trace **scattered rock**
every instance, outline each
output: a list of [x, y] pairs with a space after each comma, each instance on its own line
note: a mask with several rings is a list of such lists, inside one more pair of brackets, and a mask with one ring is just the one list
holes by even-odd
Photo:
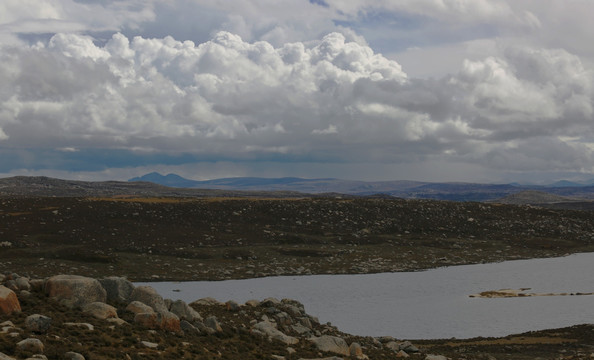
[[117, 318], [118, 317], [116, 308], [112, 306], [105, 303], [99, 302], [95, 302], [84, 305], [82, 311], [89, 314], [96, 318], [105, 320], [111, 318]]
[[21, 341], [16, 344], [17, 350], [29, 354], [39, 354], [44, 352], [44, 344], [38, 339], [32, 338], [28, 338], [26, 339]]
[[49, 297], [57, 300], [69, 307], [80, 307], [86, 304], [94, 302], [106, 302], [106, 292], [97, 279], [74, 275], [58, 275], [50, 278], [45, 283], [45, 291]]
[[111, 276], [113, 277], [108, 277], [98, 280], [106, 291], [107, 295], [107, 300], [114, 302], [116, 301], [121, 302], [127, 302], [129, 299], [134, 289], [134, 285], [126, 279], [121, 277]]
[[13, 291], [6, 287], [0, 284], [0, 315], [8, 315], [14, 312], [20, 312], [21, 308], [20, 304], [16, 295]]
[[318, 349], [322, 351], [331, 352], [347, 356], [350, 354], [349, 347], [345, 340], [339, 337], [327, 335], [322, 335], [324, 336], [311, 338], [309, 339], [316, 345]]
[[49, 330], [52, 320], [51, 318], [43, 315], [38, 314], [34, 314], [29, 316], [25, 320], [25, 327], [30, 331], [37, 333], [45, 333]]

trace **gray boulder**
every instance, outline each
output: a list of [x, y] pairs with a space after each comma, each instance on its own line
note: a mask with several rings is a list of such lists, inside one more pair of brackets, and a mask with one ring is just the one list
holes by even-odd
[[68, 352], [64, 354], [64, 359], [69, 360], [85, 360], [85, 358], [82, 354], [74, 352]]
[[16, 360], [16, 359], [5, 354], [0, 352], [0, 360]]
[[86, 304], [94, 302], [106, 302], [106, 292], [97, 279], [74, 275], [57, 275], [46, 280], [45, 285], [45, 291], [48, 296], [71, 308], [76, 307], [80, 307]]
[[83, 306], [83, 312], [90, 314], [96, 318], [104, 320], [111, 318], [116, 318], [118, 317], [117, 313], [117, 309], [112, 306], [105, 303], [99, 302], [94, 302]]
[[25, 327], [30, 331], [37, 333], [45, 333], [49, 330], [52, 320], [51, 318], [43, 315], [38, 314], [34, 314], [29, 316], [25, 320]]
[[172, 302], [170, 307], [170, 311], [176, 315], [181, 319], [184, 319], [190, 322], [198, 321], [202, 321], [201, 315], [195, 310], [188, 305], [182, 300], [177, 300]]
[[426, 354], [425, 360], [448, 360], [448, 358], [444, 356], [440, 355], [436, 355], [428, 354], [427, 356]]
[[221, 302], [211, 297], [205, 297], [207, 298], [202, 298], [195, 301], [189, 304], [191, 305], [206, 306], [221, 305]]
[[15, 280], [16, 286], [17, 286], [19, 290], [24, 290], [29, 291], [31, 290], [31, 286], [29, 282], [29, 279], [25, 277], [19, 277]]
[[17, 343], [16, 346], [19, 351], [30, 354], [39, 354], [44, 352], [44, 345], [39, 339], [31, 338], [27, 338]]
[[215, 331], [216, 332], [222, 332], [223, 330], [220, 324], [215, 316], [210, 316], [204, 321], [204, 325], [208, 328], [209, 328]]
[[129, 281], [125, 278], [112, 276], [98, 280], [106, 291], [107, 295], [107, 300], [114, 302], [127, 302], [129, 299], [134, 289], [134, 285]]
[[164, 313], [169, 311], [166, 306], [164, 300], [161, 295], [158, 294], [155, 289], [149, 286], [141, 286], [134, 288], [130, 296], [130, 301], [139, 301], [151, 307], [156, 312], [160, 313]]
[[152, 307], [149, 306], [139, 301], [132, 301], [126, 308], [126, 310], [135, 314], [144, 313], [155, 313], [155, 312]]
[[271, 339], [280, 341], [288, 345], [298, 344], [299, 340], [297, 338], [289, 336], [285, 334], [279, 330], [271, 323], [267, 321], [262, 321], [253, 326], [252, 333], [261, 334]]
[[319, 350], [349, 356], [350, 354], [349, 346], [343, 338], [328, 335], [324, 335], [320, 337], [309, 338], [316, 346]]

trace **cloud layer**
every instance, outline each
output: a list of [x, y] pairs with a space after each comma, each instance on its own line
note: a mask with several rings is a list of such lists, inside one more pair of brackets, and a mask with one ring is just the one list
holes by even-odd
[[[558, 1], [526, 2], [468, 0], [354, 1], [346, 3], [332, 0], [301, 3], [295, 1], [235, 2], [203, 1], [29, 0], [27, 7], [20, 1], [7, 0], [0, 5], [0, 155], [14, 159], [0, 162], [0, 172], [20, 168], [55, 168], [63, 170], [86, 170], [199, 162], [251, 162], [360, 164], [367, 162], [379, 164], [461, 164], [510, 172], [540, 171], [592, 172], [594, 135], [592, 60], [579, 35], [569, 43], [552, 16]], [[402, 46], [396, 44], [390, 57], [373, 49], [405, 38], [429, 49], [437, 45], [447, 53], [448, 44], [489, 44], [468, 59], [459, 62], [455, 71], [432, 78], [411, 77], [396, 60]], [[568, 18], [571, 12], [585, 12], [589, 3], [577, 0], [557, 11], [558, 18]], [[447, 59], [419, 57], [420, 62], [438, 66]], [[594, 33], [584, 21], [573, 26]], [[377, 34], [392, 26], [383, 38]], [[557, 34], [546, 38], [538, 34]]]

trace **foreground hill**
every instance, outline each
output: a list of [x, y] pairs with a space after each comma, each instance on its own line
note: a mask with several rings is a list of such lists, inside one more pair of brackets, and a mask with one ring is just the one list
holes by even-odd
[[594, 251], [592, 228], [594, 212], [549, 209], [511, 205], [405, 199], [308, 197], [292, 198], [74, 197], [19, 197], [0, 198], [0, 271], [26, 272], [40, 277], [65, 271], [91, 276], [124, 275], [135, 280], [167, 279], [171, 280], [198, 279], [208, 280], [297, 274], [362, 273], [414, 270], [449, 265], [500, 261], [511, 259], [557, 256], [569, 253]]

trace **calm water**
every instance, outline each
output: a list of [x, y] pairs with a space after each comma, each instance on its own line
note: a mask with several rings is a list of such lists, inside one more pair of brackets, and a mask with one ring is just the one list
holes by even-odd
[[575, 292], [594, 292], [594, 252], [557, 258], [511, 261], [493, 264], [456, 266], [419, 272], [389, 273], [362, 275], [334, 275], [288, 276], [212, 282], [166, 282], [138, 283], [137, 285], [152, 285], [164, 298], [179, 299], [190, 302], [203, 297], [213, 297], [221, 301], [233, 300], [242, 303], [250, 299], [262, 299], [269, 297], [297, 299], [304, 304], [308, 313], [318, 317], [321, 322], [330, 322], [341, 330], [353, 334], [377, 336], [386, 335], [407, 339], [464, 338], [479, 336], [504, 336], [514, 333], [594, 322], [594, 296], [567, 296], [491, 299], [471, 298], [467, 295], [484, 291], [505, 288], [532, 288], [529, 292], [546, 293]]

